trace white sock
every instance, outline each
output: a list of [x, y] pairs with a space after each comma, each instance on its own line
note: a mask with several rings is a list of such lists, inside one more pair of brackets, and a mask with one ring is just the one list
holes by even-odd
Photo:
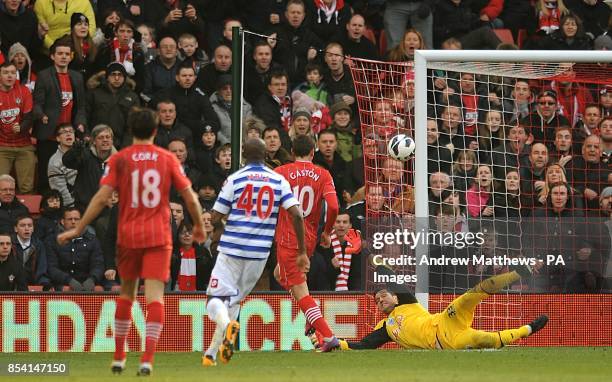
[[215, 322], [219, 326], [224, 330], [227, 326], [229, 324], [230, 320], [227, 307], [222, 299], [216, 298], [212, 298], [208, 301], [207, 308], [209, 318]]
[[209, 347], [205, 352], [205, 355], [210, 356], [215, 360], [218, 353], [219, 348], [223, 341], [225, 332], [224, 328], [218, 325], [217, 324]]

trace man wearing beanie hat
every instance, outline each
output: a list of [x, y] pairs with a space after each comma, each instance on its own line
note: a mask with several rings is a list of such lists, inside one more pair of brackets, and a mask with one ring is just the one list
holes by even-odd
[[8, 61], [14, 63], [18, 72], [18, 77], [17, 79], [19, 83], [25, 86], [32, 92], [34, 89], [36, 79], [36, 75], [32, 71], [32, 61], [26, 48], [21, 43], [17, 42], [10, 47], [8, 55]]
[[54, 41], [65, 35], [70, 34], [72, 23], [72, 15], [75, 13], [83, 14], [89, 21], [89, 32], [90, 36], [94, 36], [96, 32], [96, 28], [95, 15], [91, 4], [89, 0], [55, 0], [51, 1], [37, 1], [34, 5], [34, 11], [38, 19], [41, 29], [44, 33], [43, 43], [46, 48], [50, 48]]
[[520, 124], [530, 129], [535, 142], [545, 142], [549, 144], [555, 140], [555, 129], [561, 126], [571, 126], [569, 120], [558, 112], [557, 98], [557, 92], [550, 90], [544, 90], [536, 97], [536, 108], [531, 114], [521, 120]]
[[34, 12], [30, 9], [26, 8], [21, 0], [4, 0], [0, 2], [0, 49], [5, 55], [10, 50], [8, 49], [16, 43], [20, 43], [30, 52], [39, 52], [42, 42], [38, 35], [38, 21]]
[[343, 100], [332, 104], [330, 112], [333, 122], [330, 128], [336, 132], [338, 144], [337, 151], [344, 160], [349, 163], [353, 161], [353, 159], [361, 156], [361, 146], [356, 144], [356, 131], [353, 124], [352, 117], [352, 110]]
[[129, 144], [132, 142], [124, 142], [127, 132], [126, 122], [129, 111], [135, 106], [140, 106], [140, 100], [138, 96], [134, 91], [135, 85], [134, 81], [128, 78], [124, 66], [118, 62], [114, 62], [107, 65], [105, 72], [101, 72], [91, 77], [87, 82], [87, 87], [89, 90], [87, 100], [88, 121], [93, 125], [105, 124], [112, 127], [115, 147], [120, 147], [125, 143]]

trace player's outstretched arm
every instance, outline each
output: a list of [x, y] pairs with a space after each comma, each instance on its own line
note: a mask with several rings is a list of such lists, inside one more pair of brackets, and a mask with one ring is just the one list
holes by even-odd
[[107, 205], [108, 201], [111, 197], [113, 190], [111, 186], [103, 185], [93, 197], [90, 202], [85, 212], [76, 228], [64, 232], [58, 235], [57, 240], [58, 244], [63, 245], [69, 241], [80, 236], [84, 230], [101, 212]]
[[355, 342], [342, 340], [340, 342], [342, 350], [354, 350], [375, 349], [383, 345], [388, 342], [392, 341], [387, 332], [384, 323], [382, 327], [374, 331], [365, 337], [360, 341]]
[[206, 239], [206, 233], [203, 227], [202, 209], [197, 197], [195, 193], [190, 186], [180, 192], [181, 197], [185, 203], [187, 209], [191, 217], [193, 224], [193, 239], [198, 243], [203, 243]]

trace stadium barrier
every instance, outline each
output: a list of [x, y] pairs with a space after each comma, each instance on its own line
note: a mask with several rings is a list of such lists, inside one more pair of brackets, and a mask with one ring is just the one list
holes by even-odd
[[[107, 352], [115, 350], [112, 331], [116, 294], [61, 294], [29, 293], [25, 294], [0, 294], [1, 308], [0, 315], [1, 323], [1, 352]], [[488, 311], [496, 304], [480, 306], [474, 327], [489, 330], [500, 330], [508, 323], [501, 318], [507, 315], [524, 317], [526, 321], [542, 313], [547, 313], [551, 319], [548, 327], [536, 336], [522, 341], [520, 345], [533, 346], [612, 346], [610, 322], [612, 315], [612, 295], [527, 295], [509, 296], [516, 299], [509, 307], [523, 312], [500, 312]], [[286, 294], [259, 293], [249, 296], [243, 304], [241, 315], [240, 350], [310, 350], [313, 346], [303, 334], [305, 320], [298, 308]], [[209, 343], [213, 330], [213, 323], [206, 318], [205, 296], [201, 294], [170, 294], [165, 296], [166, 322], [158, 347], [159, 351], [184, 352], [201, 351], [204, 345]], [[360, 294], [316, 294], [324, 315], [337, 335], [349, 339], [360, 338], [367, 334], [377, 318], [368, 313], [376, 310], [372, 296]], [[145, 317], [142, 310], [143, 297], [139, 295], [139, 303], [133, 306], [134, 324], [129, 334], [128, 347], [130, 351], [141, 351], [144, 347]], [[443, 310], [444, 301], [452, 301], [452, 296], [431, 296], [430, 311]]]

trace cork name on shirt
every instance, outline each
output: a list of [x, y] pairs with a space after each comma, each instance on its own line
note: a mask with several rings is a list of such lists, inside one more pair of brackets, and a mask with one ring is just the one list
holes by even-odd
[[320, 175], [316, 173], [311, 169], [300, 169], [302, 170], [297, 170], [294, 172], [290, 172], [288, 177], [292, 180], [294, 180], [300, 177], [309, 177], [316, 181], [318, 181], [320, 177]]
[[157, 161], [159, 154], [154, 152], [138, 152], [132, 154], [132, 160], [136, 162], [143, 161]]

